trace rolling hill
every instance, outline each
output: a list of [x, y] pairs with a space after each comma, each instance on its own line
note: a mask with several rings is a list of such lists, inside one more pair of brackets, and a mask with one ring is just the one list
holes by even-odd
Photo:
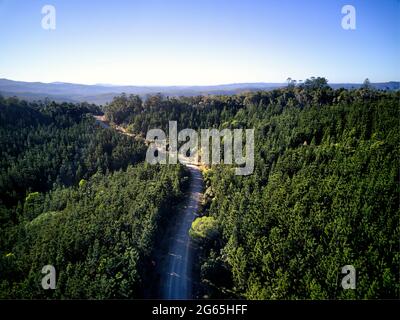
[[[48, 98], [57, 102], [87, 102], [101, 105], [112, 101], [113, 97], [122, 93], [141, 95], [142, 98], [148, 95], [160, 93], [164, 95], [177, 97], [182, 96], [213, 95], [230, 95], [248, 91], [272, 90], [273, 89], [286, 86], [286, 83], [248, 83], [228, 84], [208, 86], [117, 86], [101, 84], [95, 85], [88, 85], [58, 82], [48, 83], [15, 81], [7, 79], [0, 79], [0, 94], [5, 97], [15, 96], [30, 101]], [[399, 81], [391, 81], [393, 82], [377, 83], [372, 84], [375, 88], [385, 90], [399, 90]], [[333, 89], [341, 88], [354, 89], [359, 88], [362, 84], [343, 83], [343, 84], [330, 84]]]

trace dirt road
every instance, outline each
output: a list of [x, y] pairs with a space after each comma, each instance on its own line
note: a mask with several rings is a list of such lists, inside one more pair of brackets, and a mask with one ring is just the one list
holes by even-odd
[[201, 173], [198, 167], [193, 165], [187, 164], [191, 174], [191, 181], [188, 195], [182, 208], [178, 214], [178, 221], [175, 232], [169, 240], [168, 248], [169, 248], [167, 257], [163, 265], [161, 265], [161, 298], [166, 299], [192, 299], [192, 246], [189, 231], [192, 222], [197, 215], [201, 193], [203, 188], [203, 181]]
[[[187, 163], [185, 163], [190, 172], [191, 177], [189, 190], [183, 204], [179, 210], [176, 225], [172, 227], [172, 235], [168, 240], [167, 248], [168, 248], [167, 256], [164, 260], [158, 267], [158, 272], [161, 276], [160, 291], [161, 299], [192, 299], [192, 254], [193, 248], [189, 234], [189, 230], [193, 221], [197, 216], [201, 194], [203, 187], [203, 180], [202, 175], [198, 166]], [[106, 120], [104, 116], [94, 116], [97, 122], [104, 128], [111, 128], [110, 124]], [[135, 136], [127, 132], [124, 128], [112, 125], [112, 128], [126, 135]], [[183, 164], [184, 162], [182, 159], [180, 159]]]

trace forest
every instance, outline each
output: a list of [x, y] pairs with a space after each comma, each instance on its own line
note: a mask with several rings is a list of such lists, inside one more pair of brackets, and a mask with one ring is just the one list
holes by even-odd
[[[0, 298], [55, 298], [59, 299], [82, 298], [101, 299], [142, 297], [154, 243], [182, 194], [187, 174], [182, 166], [151, 166], [143, 163], [145, 148], [143, 144], [113, 131], [99, 127], [91, 115], [101, 112], [98, 107], [90, 105], [56, 104], [52, 102], [30, 103], [10, 98], [0, 100], [1, 175], [0, 180]], [[52, 264], [57, 271], [57, 290], [43, 290], [41, 286], [41, 267]]]
[[[49, 101], [29, 103], [12, 98], [0, 98], [0, 233], [0, 298], [127, 298], [142, 297], [158, 236], [164, 231], [175, 206], [184, 194], [189, 175], [182, 165], [149, 165], [144, 162], [146, 146], [141, 139], [133, 139], [97, 125], [92, 115], [105, 113], [108, 121], [144, 138], [148, 129], [159, 128], [167, 132], [168, 121], [177, 121], [179, 128], [255, 129], [255, 169], [251, 176], [235, 176], [233, 167], [225, 164], [208, 166], [202, 170], [205, 184], [200, 215], [193, 223], [190, 233], [199, 251], [193, 271], [199, 274], [195, 297], [262, 299], [371, 299], [400, 297], [399, 212], [399, 139], [400, 91], [375, 90], [366, 82], [359, 90], [332, 89], [325, 78], [310, 78], [300, 85], [289, 83], [286, 88], [233, 95], [170, 98], [159, 94], [142, 99], [138, 96], [123, 94], [104, 107], [87, 104], [57, 103]], [[50, 260], [59, 271], [56, 291], [43, 291], [40, 287], [40, 268]], [[352, 264], [357, 273], [357, 290], [343, 290], [341, 268]]]
[[[398, 243], [399, 237], [399, 139], [400, 93], [373, 89], [367, 79], [361, 88], [356, 90], [332, 89], [325, 78], [308, 78], [301, 86], [289, 81], [287, 88], [232, 96], [210, 96], [175, 98], [152, 96], [142, 103], [132, 96], [122, 96], [115, 100], [106, 111], [112, 118], [114, 113], [122, 116], [114, 119], [133, 132], [145, 135], [147, 130], [154, 127], [166, 130], [169, 120], [177, 120], [179, 130], [186, 128], [255, 128], [255, 173], [248, 177], [235, 176], [232, 168], [226, 165], [213, 165], [202, 172], [206, 183], [201, 215], [204, 223], [194, 222], [191, 232], [200, 249], [199, 271], [201, 282], [198, 297], [264, 299], [349, 299], [394, 298], [400, 295], [399, 276], [400, 256]], [[341, 286], [341, 267], [352, 264], [357, 272], [357, 290], [343, 290]]]

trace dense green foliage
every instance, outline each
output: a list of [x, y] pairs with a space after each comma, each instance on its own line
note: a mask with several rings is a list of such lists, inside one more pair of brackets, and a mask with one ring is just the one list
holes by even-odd
[[[235, 176], [232, 166], [216, 165], [204, 170], [205, 188], [201, 217], [195, 220], [190, 232], [200, 249], [200, 271], [203, 285], [198, 291], [211, 297], [242, 297], [252, 299], [299, 299], [396, 298], [400, 295], [399, 276], [399, 160], [400, 152], [399, 108], [400, 92], [374, 91], [368, 84], [357, 90], [332, 90], [323, 78], [312, 78], [297, 86], [291, 81], [286, 89], [229, 96], [167, 98], [157, 95], [143, 101], [137, 96], [120, 96], [105, 108], [106, 118], [143, 137], [150, 128], [161, 128], [167, 132], [168, 121], [178, 121], [178, 128], [255, 128], [255, 170], [251, 176]], [[114, 298], [141, 297], [157, 234], [164, 230], [173, 207], [181, 197], [186, 173], [181, 166], [150, 166], [143, 164], [145, 147], [141, 142], [96, 125], [90, 113], [100, 113], [96, 106], [46, 103], [29, 104], [13, 99], [0, 99], [0, 139], [2, 148], [0, 162], [0, 297]], [[58, 271], [57, 291], [40, 290], [41, 266], [52, 263]], [[344, 290], [341, 286], [343, 265], [353, 265], [357, 273], [356, 290]]]
[[[399, 177], [398, 173], [399, 149], [399, 92], [376, 91], [366, 85], [358, 90], [331, 90], [324, 78], [311, 78], [298, 87], [290, 83], [286, 89], [232, 96], [201, 97], [175, 99], [155, 97], [138, 113], [125, 122], [132, 131], [145, 133], [147, 129], [155, 127], [166, 129], [170, 120], [178, 120], [178, 128], [255, 128], [256, 171], [250, 176], [235, 176], [233, 170], [226, 166], [214, 166], [204, 174], [207, 186], [203, 213], [216, 219], [221, 237], [211, 242], [206, 236], [202, 246], [203, 264], [201, 270], [203, 282], [209, 284], [205, 292], [213, 297], [239, 296], [253, 299], [308, 298], [367, 298], [398, 297], [400, 293], [399, 280]], [[341, 286], [341, 268], [345, 265], [354, 265], [357, 273], [357, 290], [343, 290]], [[199, 235], [198, 221], [192, 227], [193, 236]]]
[[124, 168], [130, 163], [135, 163], [142, 159], [145, 151], [145, 147], [131, 139], [109, 130], [99, 130], [89, 112], [96, 113], [100, 111], [96, 106], [82, 105], [46, 103], [28, 103], [11, 98], [4, 100], [0, 97], [0, 142], [1, 146], [0, 155], [0, 184], [1, 204], [12, 204], [24, 197], [27, 190], [44, 191], [52, 188], [54, 183], [58, 185], [69, 185], [77, 183], [81, 178], [87, 178], [98, 171], [104, 172]]
[[[235, 292], [248, 298], [258, 299], [281, 298], [357, 298], [397, 297], [399, 292], [399, 258], [398, 243], [399, 235], [398, 168], [399, 142], [397, 98], [392, 96], [366, 102], [339, 103], [323, 107], [309, 106], [303, 109], [288, 107], [276, 113], [272, 110], [263, 113], [263, 118], [257, 110], [267, 107], [262, 105], [246, 110], [245, 118], [249, 119], [249, 125], [257, 127], [260, 134], [256, 140], [258, 153], [256, 170], [253, 176], [245, 178], [235, 177], [230, 170], [221, 167], [209, 173], [208, 182], [211, 193], [209, 214], [217, 217], [223, 231], [224, 244], [212, 250], [219, 250], [233, 277]], [[342, 290], [341, 285], [341, 267], [348, 264], [353, 265], [357, 272], [357, 290]]]
[[218, 234], [217, 226], [218, 228], [217, 221], [211, 216], [203, 216], [197, 218], [193, 221], [191, 229], [189, 231], [190, 236], [194, 239], [202, 240], [208, 238], [206, 239], [211, 239], [215, 238]]
[[[129, 166], [127, 170], [105, 175], [98, 173], [91, 177], [84, 186], [68, 187], [59, 187], [49, 193], [28, 195], [21, 213], [25, 216], [34, 211], [38, 215], [33, 219], [24, 219], [12, 231], [9, 241], [16, 244], [6, 252], [2, 252], [0, 263], [1, 269], [0, 297], [27, 298], [129, 298], [142, 296], [144, 275], [149, 265], [154, 241], [160, 229], [159, 225], [165, 225], [171, 206], [180, 196], [180, 182], [183, 174], [182, 167], [162, 167], [139, 165], [135, 167]], [[42, 275], [40, 271], [43, 265], [52, 264], [57, 269], [57, 289], [45, 291], [40, 286]]]
[[[130, 298], [143, 296], [143, 284], [157, 235], [165, 226], [173, 206], [181, 196], [182, 183], [186, 174], [182, 166], [152, 166], [136, 163], [144, 159], [145, 146], [133, 139], [96, 125], [90, 113], [98, 113], [98, 108], [68, 104], [28, 104], [14, 99], [0, 100], [1, 171], [0, 224], [0, 298]], [[41, 289], [42, 266], [52, 264], [57, 270], [57, 290], [46, 290]]]

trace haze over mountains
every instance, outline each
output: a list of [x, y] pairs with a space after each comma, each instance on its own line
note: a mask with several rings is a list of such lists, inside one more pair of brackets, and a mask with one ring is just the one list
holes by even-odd
[[[228, 84], [205, 86], [121, 86], [106, 84], [89, 85], [57, 82], [49, 83], [16, 81], [5, 79], [0, 79], [0, 94], [5, 97], [14, 96], [30, 101], [48, 98], [57, 102], [85, 102], [100, 104], [105, 104], [112, 101], [113, 97], [122, 93], [131, 94], [136, 94], [145, 97], [148, 95], [160, 93], [167, 96], [185, 96], [208, 95], [216, 95], [220, 94], [229, 95], [248, 91], [271, 90], [277, 88], [286, 86], [286, 83], [246, 83]], [[391, 81], [382, 83], [372, 83], [371, 85], [377, 89], [386, 90], [399, 90], [400, 81]], [[343, 87], [349, 89], [354, 88], [358, 88], [363, 84], [355, 83], [334, 83], [329, 85], [335, 89]]]

